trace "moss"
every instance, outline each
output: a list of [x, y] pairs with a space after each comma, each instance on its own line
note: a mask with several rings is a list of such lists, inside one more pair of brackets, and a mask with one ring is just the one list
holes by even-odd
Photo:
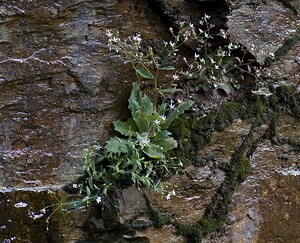
[[[200, 139], [198, 146], [202, 146], [215, 130], [221, 130], [231, 124], [237, 118], [246, 118], [255, 117], [256, 119], [251, 128], [247, 136], [245, 136], [241, 145], [233, 154], [228, 167], [224, 168], [226, 174], [225, 179], [208, 206], [204, 215], [195, 225], [187, 225], [177, 222], [173, 224], [176, 226], [177, 233], [189, 237], [189, 242], [200, 242], [203, 237], [214, 232], [221, 230], [227, 219], [229, 208], [236, 185], [245, 180], [250, 170], [250, 161], [249, 156], [256, 148], [259, 143], [266, 139], [272, 140], [276, 135], [276, 128], [278, 119], [282, 113], [293, 113], [293, 115], [299, 114], [300, 110], [299, 100], [294, 87], [287, 85], [277, 87], [274, 94], [268, 97], [258, 97], [254, 100], [244, 100], [236, 102], [227, 102], [220, 110], [210, 113], [206, 117], [199, 119], [188, 118], [184, 124], [188, 128], [188, 132], [179, 126], [177, 126], [177, 130], [182, 130], [184, 134], [190, 137], [189, 141], [192, 145], [196, 139]], [[270, 124], [265, 134], [253, 141], [253, 133], [257, 127], [263, 124]], [[298, 143], [289, 141], [296, 148], [298, 148]], [[191, 158], [191, 154], [186, 154], [187, 157]]]
[[260, 99], [258, 99], [254, 102], [253, 107], [253, 113], [256, 117], [264, 112], [265, 108], [265, 106], [262, 100]]
[[218, 131], [222, 130], [230, 124], [237, 118], [241, 115], [243, 105], [239, 102], [228, 102], [224, 104], [224, 105], [221, 109], [217, 118], [215, 121], [215, 129]]
[[241, 158], [241, 162], [237, 169], [237, 179], [239, 182], [243, 182], [246, 179], [247, 175], [250, 170], [250, 159], [245, 155]]
[[282, 105], [288, 106], [289, 105], [294, 101], [293, 95], [295, 92], [295, 88], [290, 85], [281, 85], [283, 86], [279, 86], [275, 91], [275, 95], [277, 96], [278, 100], [278, 102]]
[[270, 107], [271, 108], [275, 109], [277, 106], [279, 101], [277, 96], [274, 94], [273, 94], [269, 96], [268, 99], [268, 104]]
[[168, 224], [171, 224], [171, 218], [169, 214], [163, 213], [156, 209], [154, 209], [147, 195], [145, 193], [144, 196], [146, 200], [146, 204], [148, 208], [150, 215], [151, 219], [156, 227], [161, 227]]

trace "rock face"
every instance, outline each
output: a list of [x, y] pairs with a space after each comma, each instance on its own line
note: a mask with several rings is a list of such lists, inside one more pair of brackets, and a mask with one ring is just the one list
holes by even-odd
[[[123, 240], [131, 242], [190, 242], [194, 241], [219, 242], [299, 242], [300, 213], [299, 157], [300, 80], [299, 11], [300, 7], [298, 1], [230, 1], [221, 1], [215, 9], [216, 1], [178, 1], [98, 0], [94, 1], [74, 0], [46, 1], [40, 0], [26, 1], [0, 0], [0, 227], [0, 238], [3, 242], [16, 241], [73, 242], [84, 240], [92, 240], [100, 242], [115, 242]], [[103, 143], [112, 132], [111, 123], [115, 118], [127, 118], [127, 100], [133, 75], [129, 66], [123, 64], [119, 57], [108, 52], [105, 33], [107, 29], [119, 30], [121, 35], [127, 36], [138, 32], [146, 39], [167, 38], [169, 25], [175, 26], [178, 19], [195, 22], [205, 13], [211, 14], [216, 25], [223, 28], [227, 25], [231, 40], [243, 44], [263, 68], [261, 81], [269, 84], [270, 97], [248, 94], [249, 98], [223, 104], [219, 102], [217, 108], [208, 114], [190, 114], [185, 116], [184, 129], [172, 128], [179, 142], [179, 155], [188, 162], [183, 171], [166, 181], [166, 189], [177, 193], [169, 200], [153, 192], [139, 191], [131, 186], [100, 205], [85, 209], [78, 209], [66, 215], [66, 220], [55, 214], [46, 233], [45, 215], [40, 209], [57, 202], [46, 190], [53, 189], [60, 195], [62, 186], [74, 182], [81, 174], [83, 151], [96, 141]], [[46, 210], [47, 217], [54, 211], [54, 207]]]
[[[0, 7], [1, 21], [1, 52], [0, 56], [1, 114], [0, 138], [1, 143], [2, 187], [11, 186], [16, 187], [43, 186], [54, 183], [60, 185], [73, 180], [81, 173], [81, 161], [83, 150], [96, 140], [105, 141], [108, 134], [111, 119], [126, 111], [128, 86], [125, 82], [131, 79], [130, 72], [126, 71], [126, 67], [107, 54], [105, 30], [109, 28], [118, 28], [124, 20], [128, 24], [120, 29], [128, 34], [138, 30], [134, 25], [138, 21], [140, 30], [147, 29], [148, 35], [156, 36], [150, 27], [143, 27], [147, 22], [146, 18], [142, 21], [136, 19], [137, 10], [144, 11], [143, 6], [139, 5], [140, 9], [134, 9], [134, 1], [116, 5], [116, 1], [48, 1], [45, 5], [45, 1], [4, 1]], [[126, 12], [132, 13], [127, 17]]]

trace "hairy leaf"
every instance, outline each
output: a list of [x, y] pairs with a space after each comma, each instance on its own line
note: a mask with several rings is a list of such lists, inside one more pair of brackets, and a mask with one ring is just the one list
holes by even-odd
[[154, 143], [161, 147], [162, 149], [163, 147], [163, 151], [166, 152], [173, 149], [177, 147], [177, 142], [174, 138], [170, 137], [166, 138], [160, 140], [154, 141]]
[[114, 129], [119, 132], [119, 133], [123, 135], [127, 135], [128, 137], [132, 131], [130, 124], [117, 120], [118, 121], [113, 121]]
[[107, 143], [105, 147], [106, 151], [110, 153], [110, 152], [119, 154], [122, 153], [126, 153], [128, 152], [127, 145], [126, 147], [127, 141], [125, 139], [121, 139], [117, 137], [112, 137]]
[[142, 77], [148, 79], [154, 79], [154, 78], [153, 74], [149, 71], [145, 69], [141, 68], [138, 68], [134, 67], [135, 71]]
[[159, 70], [163, 70], [170, 71], [175, 70], [175, 67], [173, 66], [166, 66], [158, 68]]
[[148, 146], [143, 149], [143, 152], [149, 156], [151, 158], [157, 159], [161, 159], [165, 157], [164, 153], [161, 151], [163, 150], [156, 146], [151, 145], [153, 146]]

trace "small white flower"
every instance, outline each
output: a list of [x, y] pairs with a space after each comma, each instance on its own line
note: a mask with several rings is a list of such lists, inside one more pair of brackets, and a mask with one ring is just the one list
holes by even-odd
[[98, 204], [101, 203], [102, 199], [99, 195], [96, 199], [96, 201]]
[[180, 105], [182, 102], [182, 100], [181, 99], [177, 99], [177, 101]]
[[183, 167], [183, 165], [182, 161], [180, 161], [179, 166], [182, 167]]
[[166, 116], [162, 115], [164, 116], [160, 116], [160, 117], [164, 122], [166, 120]]
[[113, 34], [112, 34], [111, 30], [106, 30], [106, 34], [109, 38], [112, 37]]
[[172, 34], [173, 32], [173, 28], [171, 27], [170, 26], [169, 30]]
[[199, 54], [195, 53], [194, 55], [195, 59], [199, 58]]
[[215, 69], [219, 69], [219, 66], [215, 64]]
[[73, 182], [72, 187], [76, 189], [77, 187], [78, 189], [78, 186], [75, 182], [74, 184]]
[[204, 57], [203, 59], [202, 57], [199, 61], [202, 63], [205, 63]]
[[225, 39], [227, 38], [226, 33], [227, 32], [223, 29], [220, 29], [220, 36]]
[[155, 121], [154, 119], [154, 123], [158, 125], [160, 124], [160, 122], [157, 118]]
[[191, 23], [188, 25], [192, 28], [194, 28], [194, 25]]
[[175, 47], [175, 43], [170, 41], [169, 42], [169, 43], [172, 48]]
[[180, 77], [176, 74], [174, 74], [172, 75], [173, 79], [174, 80], [178, 80], [179, 78]]
[[166, 200], [170, 200], [171, 196], [169, 192], [166, 197]]
[[210, 17], [210, 15], [205, 14], [204, 17], [204, 19], [208, 20]]
[[215, 62], [212, 58], [208, 56], [208, 57], [213, 65], [214, 63], [215, 65]]
[[174, 104], [170, 104], [169, 107], [170, 109], [174, 109], [175, 107], [175, 105]]
[[112, 40], [114, 42], [118, 42], [119, 38], [115, 37], [113, 37]]
[[173, 196], [176, 195], [175, 190], [173, 188], [172, 193]]
[[142, 35], [138, 34], [137, 35], [132, 37], [133, 40], [139, 43], [143, 40], [139, 37]]
[[39, 211], [43, 214], [47, 213], [46, 212], [46, 209], [44, 208]]

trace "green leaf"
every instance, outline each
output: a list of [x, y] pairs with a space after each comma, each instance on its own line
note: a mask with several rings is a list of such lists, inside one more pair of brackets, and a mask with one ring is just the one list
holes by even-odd
[[127, 142], [126, 140], [118, 138], [119, 137], [112, 137], [107, 143], [105, 147], [105, 150], [106, 148], [107, 152], [118, 153], [118, 154], [122, 153], [126, 153], [128, 152], [126, 144]]
[[173, 88], [169, 88], [167, 89], [158, 89], [159, 94], [163, 96], [165, 96], [165, 94], [173, 94], [173, 93], [181, 91], [181, 89]]
[[166, 113], [167, 105], [168, 104], [164, 103], [162, 104], [157, 107], [157, 111], [159, 114], [157, 115], [161, 115], [161, 116], [165, 114]]
[[128, 107], [131, 113], [132, 117], [133, 120], [140, 133], [142, 133], [148, 131], [150, 127], [150, 125], [156, 112], [154, 108], [153, 104], [148, 96], [141, 97], [139, 86], [135, 83], [134, 82], [132, 91], [129, 100], [129, 105]]
[[148, 146], [141, 150], [143, 151], [143, 152], [151, 158], [158, 159], [164, 158], [165, 156], [163, 152], [162, 153], [162, 149], [160, 149], [156, 146]]
[[177, 142], [174, 138], [171, 137], [165, 138], [161, 140], [155, 141], [152, 142], [161, 147], [162, 147], [164, 152], [166, 152], [173, 149], [177, 147], [178, 143]]
[[166, 66], [158, 68], [158, 70], [164, 70], [168, 71], [175, 70], [175, 67], [173, 66]]
[[141, 68], [138, 68], [134, 67], [135, 71], [142, 77], [148, 79], [154, 79], [154, 78], [153, 74], [149, 71], [145, 69]]
[[168, 136], [172, 134], [166, 130], [161, 130], [160, 132], [159, 130], [153, 138], [155, 140], [159, 140], [164, 139], [170, 137]]
[[84, 202], [81, 200], [76, 200], [78, 201], [73, 201], [67, 204], [66, 209], [69, 210], [77, 208], [81, 206], [85, 205], [86, 202]]
[[137, 133], [137, 139], [139, 142], [139, 144], [142, 148], [147, 146], [148, 145], [150, 141], [148, 137], [149, 133], [145, 132], [141, 134]]
[[181, 104], [177, 107], [169, 111], [169, 112], [165, 121], [162, 125], [161, 128], [163, 129], [167, 129], [170, 125], [178, 116], [182, 114], [189, 108], [194, 104], [194, 101], [188, 100], [190, 101], [185, 102]]
[[114, 129], [119, 132], [119, 133], [123, 135], [127, 135], [128, 137], [132, 131], [130, 124], [117, 120], [118, 121], [113, 121]]

